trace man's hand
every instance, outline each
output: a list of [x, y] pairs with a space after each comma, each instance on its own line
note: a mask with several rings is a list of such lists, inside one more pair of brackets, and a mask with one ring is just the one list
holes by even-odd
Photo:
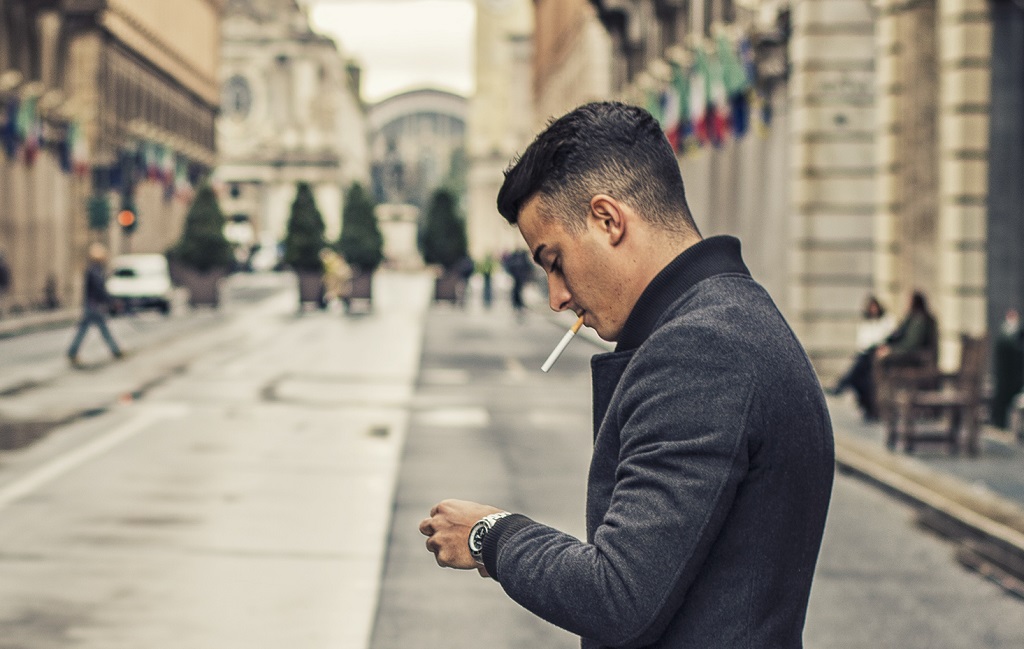
[[469, 532], [475, 523], [485, 516], [503, 511], [497, 508], [472, 502], [448, 499], [439, 503], [431, 509], [429, 518], [424, 519], [419, 526], [419, 531], [427, 537], [426, 548], [433, 553], [439, 566], [465, 570], [477, 569], [483, 577], [488, 575], [476, 562], [470, 553], [468, 545]]

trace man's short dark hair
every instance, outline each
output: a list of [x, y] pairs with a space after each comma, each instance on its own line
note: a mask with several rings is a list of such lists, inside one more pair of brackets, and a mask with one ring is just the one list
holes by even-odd
[[683, 182], [674, 152], [656, 120], [645, 109], [616, 102], [598, 102], [581, 106], [552, 122], [505, 172], [505, 180], [497, 198], [498, 210], [509, 223], [515, 224], [523, 206], [536, 196], [540, 199], [541, 214], [560, 218], [568, 231], [578, 233], [584, 229], [592, 196], [604, 193], [630, 206], [645, 220], [668, 231], [679, 233], [698, 233], [686, 202]]

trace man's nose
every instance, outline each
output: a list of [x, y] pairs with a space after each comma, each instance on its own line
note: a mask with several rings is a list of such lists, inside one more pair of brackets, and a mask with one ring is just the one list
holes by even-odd
[[568, 309], [572, 299], [571, 293], [566, 288], [565, 283], [553, 277], [548, 276], [549, 301], [549, 305], [552, 310], [558, 312]]

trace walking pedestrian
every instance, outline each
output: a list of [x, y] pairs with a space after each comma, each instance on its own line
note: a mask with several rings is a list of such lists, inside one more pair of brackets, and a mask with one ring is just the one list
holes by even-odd
[[493, 302], [493, 289], [492, 278], [495, 267], [495, 261], [493, 255], [488, 253], [479, 264], [477, 269], [482, 278], [482, 302], [485, 309], [490, 309]]
[[6, 297], [11, 285], [11, 274], [9, 265], [3, 252], [0, 250], [0, 319], [4, 316], [6, 309]]
[[123, 354], [110, 332], [106, 322], [106, 315], [110, 302], [110, 297], [106, 290], [106, 266], [108, 255], [106, 247], [99, 243], [92, 243], [88, 249], [89, 264], [85, 272], [83, 315], [79, 323], [76, 334], [67, 353], [71, 363], [76, 366], [80, 364], [78, 353], [82, 342], [90, 326], [95, 325], [104, 339], [114, 357], [121, 358]]
[[602, 647], [800, 648], [807, 603], [829, 502], [834, 468], [832, 429], [823, 393], [806, 354], [766, 291], [752, 279], [741, 257], [739, 240], [724, 235], [703, 240], [688, 208], [676, 156], [657, 122], [643, 109], [616, 103], [587, 104], [550, 124], [507, 172], [498, 199], [499, 212], [518, 229], [547, 276], [551, 309], [573, 311], [602, 338], [617, 342], [616, 350], [592, 358], [595, 433], [588, 487], [585, 541], [500, 507], [449, 499], [435, 505], [419, 527], [439, 566], [479, 571], [496, 580], [512, 599], [550, 622], [581, 636], [583, 649]]
[[504, 261], [504, 267], [512, 280], [510, 295], [512, 307], [518, 319], [522, 319], [525, 308], [525, 302], [523, 296], [523, 291], [527, 282], [532, 274], [532, 265], [527, 254], [524, 250], [515, 250], [507, 255]]
[[993, 368], [994, 386], [990, 409], [990, 420], [993, 426], [1005, 429], [1008, 423], [1010, 407], [1024, 384], [1024, 327], [1022, 327], [1019, 310], [1011, 308], [1006, 311], [995, 342], [993, 353]]

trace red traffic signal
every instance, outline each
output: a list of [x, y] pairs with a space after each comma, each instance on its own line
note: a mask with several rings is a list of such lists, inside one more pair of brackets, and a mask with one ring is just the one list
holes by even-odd
[[117, 214], [116, 221], [122, 228], [129, 229], [135, 225], [136, 217], [133, 211], [127, 209], [123, 209]]

